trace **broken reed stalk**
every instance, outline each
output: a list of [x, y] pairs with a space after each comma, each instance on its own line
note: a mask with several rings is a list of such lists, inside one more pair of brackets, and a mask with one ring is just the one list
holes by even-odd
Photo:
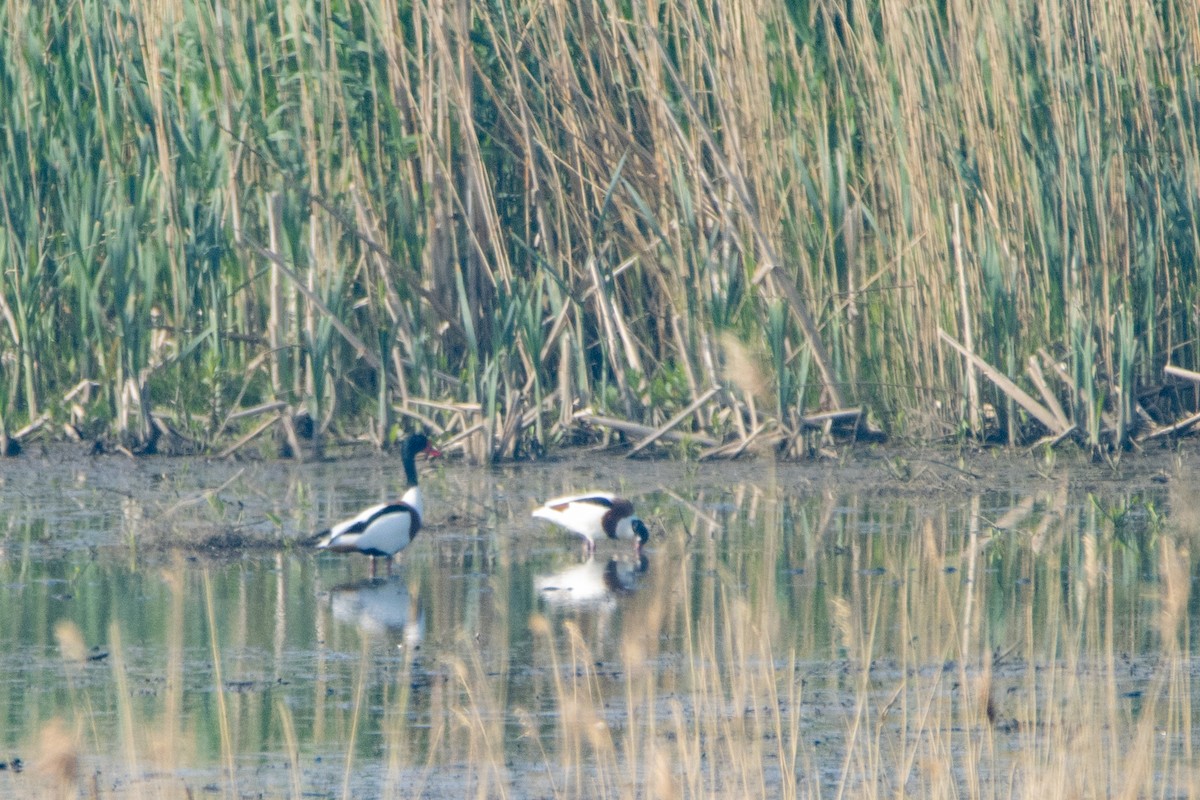
[[235, 412], [231, 412], [226, 418], [226, 423], [275, 411], [279, 411], [287, 407], [286, 403], [282, 401], [271, 401], [251, 408], [239, 410]]
[[1059, 430], [1065, 430], [1071, 426], [1060, 404], [1046, 382], [1037, 355], [1031, 355], [1027, 362], [1027, 374], [1038, 390], [1048, 410], [1052, 413], [1059, 424]]
[[743, 436], [732, 442], [705, 450], [699, 454], [698, 460], [703, 461], [719, 458], [728, 459], [735, 459], [745, 451], [770, 425], [769, 423], [762, 423], [753, 428]]
[[508, 451], [515, 438], [524, 427], [522, 423], [524, 416], [522, 410], [524, 404], [514, 390], [509, 391], [506, 404], [506, 417], [497, 442], [492, 443], [489, 449], [492, 461], [503, 457], [504, 453]]
[[1144, 435], [1141, 439], [1148, 441], [1178, 433], [1188, 430], [1195, 426], [1200, 420], [1200, 413], [1196, 413], [1165, 427], [1155, 429]]
[[443, 442], [438, 442], [438, 448], [444, 452], [451, 452], [457, 449], [464, 449], [462, 443], [486, 427], [484, 421], [479, 421], [467, 427], [466, 427]]
[[305, 460], [304, 455], [294, 423], [292, 410], [289, 408], [279, 415], [278, 420], [282, 428], [290, 453], [292, 459], [300, 464]]
[[240, 450], [260, 435], [279, 421], [279, 415], [268, 417], [249, 432], [245, 434], [227, 447], [218, 454], [218, 458], [227, 458]]
[[712, 387], [660, 427], [636, 444], [626, 455], [632, 457], [668, 433], [681, 422], [705, 404], [713, 397], [722, 390], [719, 386]]
[[[1179, 433], [1190, 429], [1200, 422], [1200, 412], [1186, 417], [1168, 426], [1152, 429], [1138, 439], [1148, 441]], [[1200, 387], [1200, 373], [1170, 364], [1166, 364], [1163, 369], [1165, 377], [1182, 379], [1189, 382], [1195, 387]]]
[[[11, 439], [19, 442], [43, 427], [49, 422], [51, 418], [49, 413], [44, 413], [11, 435]], [[5, 437], [7, 436], [2, 419], [0, 419], [0, 437]], [[4, 442], [0, 441], [0, 453], [2, 453], [7, 446]]]
[[[588, 424], [609, 428], [631, 436], [642, 438], [653, 435], [657, 432], [655, 428], [637, 423], [596, 414], [589, 409], [585, 409], [573, 414], [574, 420]], [[665, 438], [675, 442], [686, 441], [692, 441], [710, 447], [716, 447], [721, 443], [710, 436], [699, 433], [689, 433], [685, 434], [674, 431], [667, 431], [660, 434], [658, 438]]]
[[0, 457], [5, 457], [18, 452], [19, 445], [17, 444], [18, 440], [10, 438], [4, 418], [4, 414], [0, 413]]
[[842, 409], [826, 412], [801, 416], [800, 420], [803, 427], [813, 428], [817, 428], [821, 427], [827, 423], [853, 419], [858, 420], [862, 415], [862, 408], [851, 408], [849, 409]]
[[1200, 372], [1189, 370], [1169, 364], [1164, 367], [1164, 374], [1169, 377], [1177, 377], [1191, 382], [1200, 386]]
[[[1042, 348], [1038, 353], [1044, 361], [1050, 364], [1053, 371], [1076, 398], [1081, 401], [1087, 401], [1086, 393], [1083, 388], [1078, 386], [1064, 367], [1057, 361], [1051, 358]], [[1108, 411], [1101, 409], [1101, 420], [1107, 430], [1112, 431], [1116, 429], [1116, 421]]]
[[941, 339], [951, 346], [967, 359], [970, 365], [979, 370], [1019, 405], [1032, 415], [1045, 427], [1052, 432], [1063, 433], [1065, 426], [1049, 411], [1016, 385], [1005, 375], [969, 351], [939, 328], [938, 332]]
[[417, 420], [428, 431], [437, 436], [442, 436], [445, 432], [445, 428], [428, 415], [422, 414], [410, 408], [401, 406], [397, 406], [392, 409], [399, 414]]

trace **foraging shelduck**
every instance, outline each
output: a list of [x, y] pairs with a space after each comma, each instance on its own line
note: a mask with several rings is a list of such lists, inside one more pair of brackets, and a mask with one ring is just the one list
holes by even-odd
[[594, 552], [596, 538], [603, 535], [613, 539], [632, 540], [636, 551], [640, 553], [641, 547], [649, 538], [648, 530], [642, 521], [635, 516], [632, 502], [606, 492], [593, 492], [587, 494], [557, 498], [548, 501], [532, 513], [533, 517], [549, 521], [585, 538], [588, 553]]
[[416, 454], [423, 453], [432, 458], [441, 454], [430, 442], [425, 435], [417, 433], [407, 438], [402, 445], [402, 457], [408, 488], [400, 500], [373, 506], [317, 535], [319, 540], [315, 547], [343, 553], [362, 553], [371, 557], [371, 576], [375, 575], [375, 557], [386, 557], [390, 574], [393, 556], [408, 545], [419, 533], [424, 513], [422, 492], [418, 484], [415, 463]]

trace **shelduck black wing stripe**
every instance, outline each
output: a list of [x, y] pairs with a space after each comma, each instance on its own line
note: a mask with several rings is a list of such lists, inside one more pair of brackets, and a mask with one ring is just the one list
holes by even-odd
[[417, 516], [417, 511], [406, 503], [400, 502], [384, 505], [374, 514], [361, 523], [362, 527], [356, 529], [361, 530], [368, 526], [380, 518], [387, 515], [401, 513]]
[[613, 502], [612, 498], [601, 496], [591, 496], [587, 497], [579, 497], [570, 499], [569, 501], [550, 506], [553, 509], [560, 512], [564, 510], [574, 503], [588, 504], [598, 506], [605, 508], [612, 508]]
[[397, 513], [406, 513], [418, 518], [417, 511], [406, 503], [397, 502], [380, 507], [373, 515], [358, 520], [344, 530], [340, 531], [339, 535], [361, 534], [372, 524], [384, 516]]

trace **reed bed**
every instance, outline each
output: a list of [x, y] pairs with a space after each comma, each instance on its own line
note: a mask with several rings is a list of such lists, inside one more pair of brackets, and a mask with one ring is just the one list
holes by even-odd
[[427, 426], [479, 461], [536, 455], [549, 445], [605, 436], [716, 458], [762, 444], [796, 456], [818, 451], [838, 435], [1074, 441], [1101, 450], [1189, 429], [1195, 409], [1197, 212], [1200, 27], [1191, 4], [992, 3], [669, 3], [651, 8], [602, 2], [451, 6], [437, 0], [391, 3], [136, 0], [35, 3], [1, 0], [0, 123], [6, 154], [0, 174], [0, 450], [11, 455], [29, 438], [70, 436], [142, 453], [166, 448], [231, 454], [265, 440], [298, 457], [323, 443], [362, 439], [385, 447], [402, 427]]

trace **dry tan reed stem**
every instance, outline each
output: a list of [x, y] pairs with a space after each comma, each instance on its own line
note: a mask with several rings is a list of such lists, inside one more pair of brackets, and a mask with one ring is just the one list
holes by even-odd
[[[1081, 387], [1077, 387], [1071, 376], [1060, 362], [1051, 358], [1042, 348], [1038, 352], [1042, 359], [1051, 365], [1053, 371], [1070, 391], [1078, 398], [1085, 398], [1085, 393]], [[1115, 430], [1117, 426], [1116, 420], [1111, 413], [1101, 409], [1101, 419], [1105, 427], [1109, 430]]]
[[718, 385], [710, 388], [703, 394], [661, 426], [639, 442], [627, 453], [627, 457], [632, 457], [661, 438], [694, 412], [703, 406], [718, 393], [723, 390]]
[[1071, 425], [1055, 395], [1051, 392], [1041, 369], [1040, 362], [1036, 355], [1031, 355], [1027, 362], [1027, 374], [1038, 390], [1046, 406], [1058, 422], [1060, 431], [1066, 431]]
[[844, 409], [836, 409], [821, 413], [804, 415], [800, 417], [801, 424], [807, 427], [818, 428], [831, 422], [861, 418], [863, 412], [861, 408], [846, 408]]
[[939, 328], [939, 337], [958, 351], [989, 378], [998, 387], [1051, 431], [1064, 432], [1055, 416], [1042, 406], [1003, 374], [981, 359], [968, 351], [951, 337]]
[[[283, 287], [279, 264], [270, 260], [269, 294], [267, 329], [269, 348], [269, 370], [272, 389], [276, 397], [284, 396], [281, 375], [280, 354], [283, 343], [288, 339], [287, 329], [288, 319], [284, 309]], [[268, 212], [267, 216], [270, 251], [274, 253], [282, 252], [281, 244], [282, 210], [281, 198], [278, 192], [271, 192], [267, 199]]]
[[1185, 369], [1174, 365], [1169, 364], [1164, 367], [1164, 375], [1171, 377], [1177, 377], [1195, 383], [1200, 384], [1200, 372]]
[[773, 426], [773, 422], [760, 424], [751, 430], [743, 437], [735, 441], [706, 450], [700, 453], [698, 460], [702, 461], [719, 458], [734, 459], [743, 453], [752, 444], [769, 428]]
[[952, 237], [953, 241], [955, 264], [958, 276], [960, 307], [960, 317], [963, 339], [963, 345], [967, 353], [965, 374], [967, 382], [968, 396], [968, 422], [972, 433], [978, 436], [981, 431], [980, 402], [978, 384], [971, 360], [975, 352], [975, 346], [971, 310], [969, 302], [963, 253], [962, 234], [959, 206], [957, 202], [952, 206], [953, 226]]
[[[645, 437], [655, 433], [655, 428], [610, 417], [595, 414], [589, 409], [584, 409], [573, 414], [573, 420], [609, 428], [634, 436]], [[666, 431], [658, 437], [676, 441], [692, 441], [711, 447], [716, 447], [720, 443], [710, 436], [698, 433], [683, 434], [673, 431]]]
[[274, 425], [279, 421], [279, 416], [271, 416], [264, 420], [259, 425], [224, 449], [218, 454], [218, 458], [227, 458], [237, 452]]
[[1188, 430], [1200, 422], [1200, 412], [1184, 418], [1171, 425], [1160, 428], [1149, 432], [1139, 438], [1148, 441], [1178, 433]]

